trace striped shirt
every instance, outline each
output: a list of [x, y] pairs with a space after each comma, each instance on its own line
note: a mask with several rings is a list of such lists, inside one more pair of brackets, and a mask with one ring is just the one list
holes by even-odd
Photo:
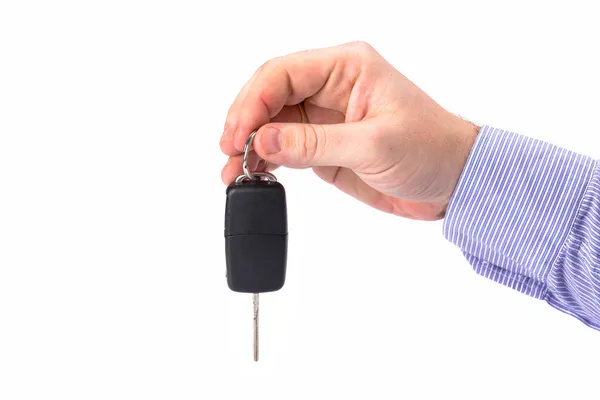
[[557, 309], [577, 318], [590, 327], [600, 330], [600, 163], [591, 158], [542, 141], [488, 126], [482, 126], [451, 200], [443, 224], [443, 232], [446, 239], [460, 248], [467, 260], [478, 274], [538, 299], [543, 300]]

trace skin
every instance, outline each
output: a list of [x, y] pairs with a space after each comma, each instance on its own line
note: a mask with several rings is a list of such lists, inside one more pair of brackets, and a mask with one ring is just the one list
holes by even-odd
[[[381, 211], [407, 218], [432, 221], [442, 219], [480, 127], [449, 113], [392, 66], [369, 43], [355, 42], [337, 46], [295, 53], [268, 61], [259, 68], [241, 90], [231, 106], [226, 118], [225, 129], [220, 141], [220, 149], [230, 158], [222, 171], [222, 181], [229, 185], [242, 171], [242, 153], [245, 141], [251, 132], [259, 129], [253, 141], [249, 167], [256, 169], [261, 159], [269, 161], [269, 171], [281, 166], [292, 168], [312, 168], [318, 177], [359, 200]], [[304, 101], [309, 123], [300, 123], [301, 117], [297, 104]]]

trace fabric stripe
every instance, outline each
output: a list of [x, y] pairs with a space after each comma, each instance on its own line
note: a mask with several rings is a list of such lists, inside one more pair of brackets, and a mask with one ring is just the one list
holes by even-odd
[[572, 226], [571, 232], [564, 246], [564, 251], [559, 254], [549, 276], [548, 283], [549, 290], [548, 301], [554, 307], [576, 317], [590, 327], [600, 330], [600, 167], [596, 166], [593, 177], [590, 182], [580, 206], [579, 211]]
[[600, 164], [591, 158], [542, 141], [490, 126], [482, 126], [448, 207], [443, 226], [443, 233], [447, 240], [459, 247], [476, 273], [535, 298], [545, 300], [553, 307], [577, 318], [589, 326], [600, 330]]

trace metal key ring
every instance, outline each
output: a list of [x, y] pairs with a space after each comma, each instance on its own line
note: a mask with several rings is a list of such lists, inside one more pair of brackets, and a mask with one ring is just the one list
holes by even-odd
[[[253, 173], [249, 170], [248, 166], [248, 162], [249, 148], [252, 141], [257, 132], [256, 130], [250, 134], [245, 143], [244, 148], [242, 168], [245, 176], [246, 177], [251, 180], [252, 180], [256, 179]], [[267, 169], [267, 161], [265, 161], [265, 173]]]
[[235, 180], [236, 183], [239, 183], [245, 180], [251, 180], [262, 179], [267, 180], [272, 182], [276, 182], [277, 181], [276, 177], [272, 174], [268, 172], [255, 172], [252, 174], [254, 178], [249, 178], [244, 174], [239, 175]]
[[[268, 161], [264, 160], [264, 172], [256, 172], [254, 173], [249, 170], [248, 165], [249, 148], [252, 141], [258, 130], [254, 130], [248, 137], [246, 141], [244, 146], [242, 167], [243, 171], [243, 175], [240, 175], [236, 180], [237, 183], [245, 178], [251, 180], [260, 179], [261, 177], [265, 177], [270, 180], [276, 180], [274, 176], [267, 172]], [[303, 101], [297, 105], [299, 109], [301, 116], [301, 123], [308, 122], [308, 119]]]

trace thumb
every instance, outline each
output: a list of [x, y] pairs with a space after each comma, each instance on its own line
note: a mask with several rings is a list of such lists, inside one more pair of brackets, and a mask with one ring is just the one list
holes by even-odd
[[373, 151], [375, 138], [373, 125], [365, 121], [353, 123], [328, 124], [274, 123], [265, 125], [259, 129], [254, 140], [253, 148], [260, 157], [274, 164], [290, 167], [337, 166], [354, 169], [369, 162], [375, 155]]

